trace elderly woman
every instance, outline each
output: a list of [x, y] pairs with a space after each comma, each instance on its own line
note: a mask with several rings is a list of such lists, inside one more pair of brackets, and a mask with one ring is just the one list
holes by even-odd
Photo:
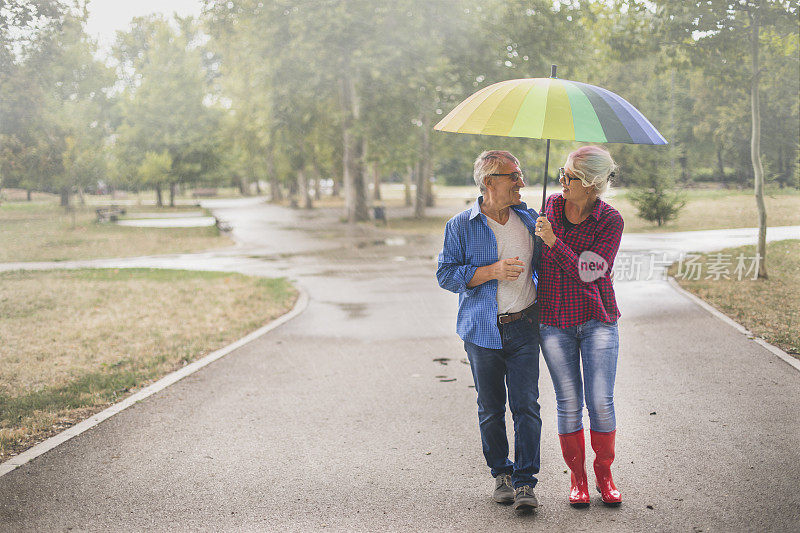
[[619, 315], [612, 284], [611, 272], [623, 230], [623, 220], [619, 212], [598, 197], [606, 191], [616, 166], [608, 151], [596, 146], [585, 146], [569, 154], [564, 167], [558, 170], [563, 192], [548, 197], [544, 215], [537, 218], [536, 233], [545, 243], [541, 258], [539, 293], [540, 311], [540, 337], [542, 352], [554, 385], [557, 403], [557, 423], [563, 457], [571, 471], [570, 504], [579, 508], [590, 503], [585, 465], [585, 447], [582, 421], [584, 397], [589, 414], [591, 445], [596, 454], [594, 465], [597, 488], [605, 505], [620, 505], [621, 496], [613, 481], [609, 465], [613, 463], [616, 427], [613, 396], [619, 345], [617, 322]]

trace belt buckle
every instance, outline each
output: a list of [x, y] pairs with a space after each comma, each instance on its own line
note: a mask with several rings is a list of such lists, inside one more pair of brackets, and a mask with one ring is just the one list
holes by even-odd
[[510, 314], [505, 313], [507, 314], [502, 314], [498, 315], [498, 322], [501, 324], [505, 324], [511, 322], [503, 322], [504, 317], [505, 318], [509, 318]]

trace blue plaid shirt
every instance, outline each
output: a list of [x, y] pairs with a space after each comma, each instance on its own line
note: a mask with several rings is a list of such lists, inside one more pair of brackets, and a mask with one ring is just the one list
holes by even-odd
[[[438, 258], [437, 280], [441, 287], [459, 295], [458, 317], [456, 331], [463, 340], [485, 348], [496, 349], [503, 348], [497, 322], [497, 296], [498, 280], [491, 280], [472, 288], [466, 288], [478, 268], [498, 262], [497, 243], [494, 234], [480, 209], [484, 197], [480, 196], [473, 206], [450, 219], [446, 224], [443, 248]], [[533, 283], [537, 284], [537, 269], [543, 241], [534, 235], [537, 212], [522, 203], [511, 206], [534, 237], [534, 251], [530, 260]]]

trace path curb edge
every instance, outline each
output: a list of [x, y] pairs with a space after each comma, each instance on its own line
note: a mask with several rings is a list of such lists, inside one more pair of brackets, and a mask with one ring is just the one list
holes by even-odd
[[298, 293], [298, 298], [292, 310], [240, 339], [193, 362], [167, 375], [123, 400], [65, 430], [0, 464], [0, 477], [10, 472], [72, 438], [88, 430], [114, 415], [186, 377], [237, 349], [260, 337], [302, 313], [308, 305], [309, 295], [301, 286], [297, 285]]
[[668, 276], [667, 280], [672, 287], [678, 292], [685, 296], [714, 316], [736, 329], [741, 333], [749, 337], [755, 342], [768, 350], [794, 368], [795, 370], [800, 371], [800, 360], [793, 357], [786, 352], [762, 339], [751, 332], [746, 328], [706, 302], [688, 291], [682, 288], [672, 276]]

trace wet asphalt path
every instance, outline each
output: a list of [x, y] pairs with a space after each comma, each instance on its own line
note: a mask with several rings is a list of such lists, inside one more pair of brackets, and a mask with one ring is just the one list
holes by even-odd
[[800, 530], [800, 424], [800, 373], [659, 281], [617, 283], [622, 344], [616, 390], [618, 440], [615, 478], [625, 500], [620, 508], [605, 508], [594, 495], [590, 509], [572, 510], [566, 503], [568, 480], [558, 446], [553, 389], [542, 361], [540, 386], [543, 418], [542, 467], [537, 493], [541, 506], [534, 516], [521, 516], [489, 500], [492, 482], [481, 456], [474, 391], [463, 348], [455, 333], [456, 296], [439, 289], [434, 276], [438, 239], [392, 237], [366, 228], [339, 228], [325, 212], [315, 212], [312, 220], [299, 220], [302, 213], [253, 202], [215, 208], [236, 227], [237, 248], [187, 256], [91, 262], [95, 266], [161, 266], [218, 269], [292, 278], [310, 293], [310, 305], [301, 316], [12, 472], [0, 478], [0, 531], [795, 531]]

